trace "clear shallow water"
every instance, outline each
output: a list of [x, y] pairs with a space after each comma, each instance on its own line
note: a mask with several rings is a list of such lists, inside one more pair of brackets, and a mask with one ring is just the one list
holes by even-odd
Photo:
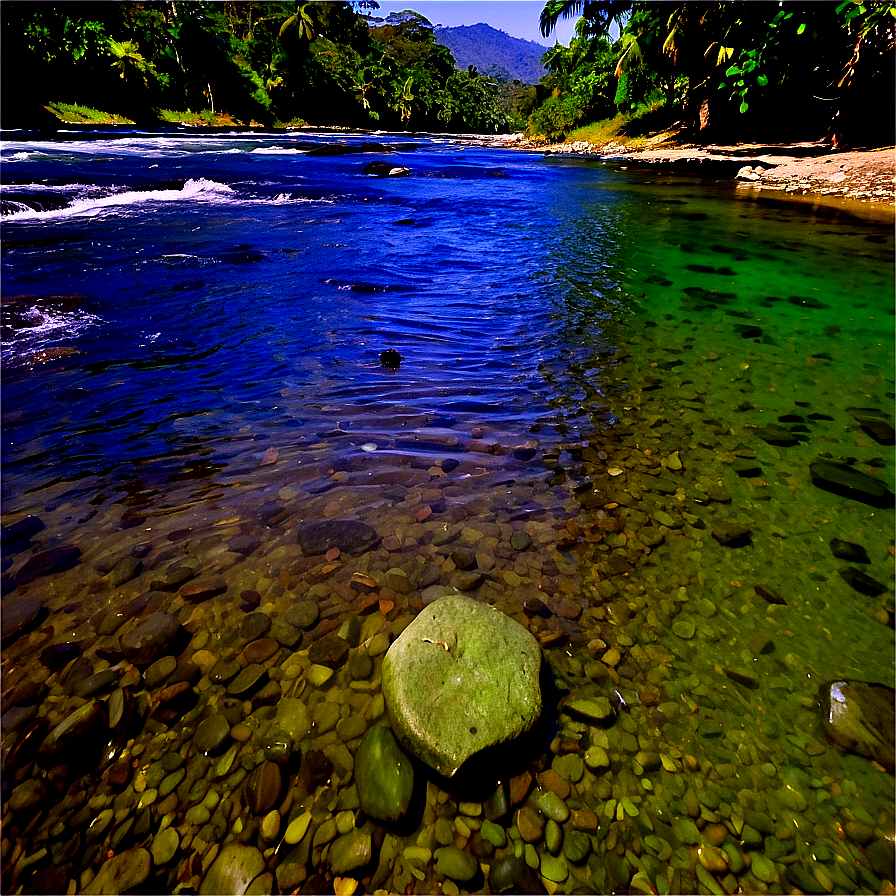
[[[3, 524], [34, 514], [46, 524], [29, 551], [4, 557], [9, 587], [32, 551], [75, 543], [83, 554], [74, 568], [18, 585], [3, 602], [40, 593], [49, 617], [4, 652], [4, 697], [28, 679], [45, 681], [54, 713], [65, 713], [77, 677], [117, 666], [112, 616], [151, 591], [148, 610], [173, 611], [194, 635], [189, 652], [246, 665], [242, 620], [256, 605], [276, 623], [299, 597], [319, 602], [327, 623], [356, 611], [351, 575], [371, 575], [380, 588], [363, 609], [365, 638], [402, 630], [429, 586], [469, 586], [443, 538], [472, 546], [481, 579], [468, 593], [499, 606], [535, 631], [569, 693], [611, 696], [619, 710], [608, 735], [563, 714], [560, 740], [533, 769], [599, 745], [611, 759], [609, 774], [590, 762], [568, 802], [600, 818], [587, 862], [569, 862], [563, 879], [548, 860], [541, 877], [563, 891], [628, 887], [637, 873], [675, 893], [697, 878], [694, 847], [675, 819], [725, 825], [743, 853], [788, 860], [757, 877], [730, 858], [712, 872], [723, 888], [781, 891], [786, 865], [853, 891], [869, 884], [835, 863], [870, 864], [859, 847], [892, 839], [892, 779], [862, 758], [834, 752], [819, 729], [818, 686], [838, 676], [892, 684], [892, 512], [829, 495], [812, 484], [808, 464], [825, 455], [893, 484], [892, 447], [876, 443], [854, 420], [858, 409], [892, 412], [892, 230], [846, 213], [783, 203], [722, 183], [619, 169], [596, 161], [554, 160], [425, 137], [394, 153], [313, 154], [334, 137], [302, 135], [301, 145], [280, 134], [8, 142], [4, 145]], [[307, 650], [324, 631], [317, 627], [273, 657], [279, 696], [300, 695], [315, 718], [341, 700], [373, 725], [377, 709], [350, 703], [346, 668], [318, 687], [308, 674]], [[323, 517], [366, 520], [389, 543], [358, 558], [308, 559], [295, 544], [301, 521]], [[861, 594], [842, 580], [828, 544], [833, 536], [864, 545], [883, 594]], [[199, 604], [151, 585], [184, 560], [200, 578], [223, 576], [229, 593]], [[225, 699], [206, 673], [172, 744], [192, 763], [195, 724]], [[73, 640], [90, 663], [74, 673], [35, 667], [39, 648]], [[429, 892], [441, 876], [413, 874], [404, 855], [379, 885]], [[750, 546], [726, 549], [710, 536], [720, 519], [751, 526]], [[870, 828], [828, 861], [813, 859], [816, 842], [838, 843], [837, 824]], [[331, 808], [296, 785], [283, 825], [302, 807], [323, 824]], [[760, 846], [740, 837], [744, 808], [775, 819]], [[801, 434], [795, 446], [769, 445], [755, 430], [783, 418]], [[149, 726], [122, 755], [160, 759], [160, 733]], [[360, 172], [379, 157], [413, 169], [410, 178], [373, 179]], [[117, 587], [106, 576], [114, 561], [139, 555], [143, 570]], [[119, 834], [128, 849], [156, 834], [161, 815], [133, 809], [143, 839]], [[77, 811], [60, 809], [22, 850], [25, 856]], [[435, 846], [435, 821], [424, 814], [419, 831], [399, 845]], [[328, 865], [319, 845], [306, 851], [300, 883]], [[484, 867], [502, 857], [473, 836], [464, 841]], [[266, 699], [246, 707], [249, 730], [265, 724]], [[348, 761], [323, 734], [303, 745]], [[235, 739], [246, 771], [257, 761], [254, 742]], [[89, 848], [76, 869], [59, 860], [69, 874], [102, 864]], [[757, 599], [756, 584], [775, 588], [784, 605]], [[379, 363], [386, 347], [404, 357], [396, 371]], [[223, 840], [227, 826], [210, 824], [200, 841]], [[172, 886], [164, 867], [149, 878], [164, 891]], [[760, 473], [742, 477], [734, 465], [749, 458]], [[533, 541], [522, 553], [510, 546], [514, 531]], [[140, 692], [125, 670], [116, 684]], [[731, 499], [705, 499], [714, 485]], [[344, 137], [357, 150], [370, 137]], [[369, 685], [378, 690], [379, 655]]]

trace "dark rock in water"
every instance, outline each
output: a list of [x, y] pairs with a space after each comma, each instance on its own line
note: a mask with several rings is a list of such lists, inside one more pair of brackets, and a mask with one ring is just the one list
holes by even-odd
[[783, 597], [770, 587], [761, 584], [755, 586], [755, 590], [758, 595], [771, 604], [786, 605], [786, 602]]
[[789, 296], [787, 300], [790, 303], [799, 307], [802, 307], [814, 309], [825, 309], [830, 307], [813, 297], [795, 296]]
[[736, 325], [734, 329], [740, 334], [742, 338], [751, 339], [759, 338], [763, 335], [763, 331], [759, 326], [741, 325]]
[[375, 530], [370, 526], [362, 522], [350, 520], [322, 520], [305, 522], [298, 529], [297, 540], [305, 555], [324, 554], [334, 546], [344, 553], [363, 553], [375, 545], [379, 539]]
[[348, 642], [331, 632], [313, 643], [309, 651], [309, 660], [313, 663], [335, 669], [341, 668], [347, 660], [350, 647]]
[[759, 681], [750, 675], [731, 669], [725, 669], [724, 673], [726, 677], [738, 684], [749, 689], [754, 690], [759, 687]]
[[411, 172], [408, 168], [381, 161], [375, 161], [363, 166], [362, 174], [381, 177], [389, 177], [408, 176]]
[[816, 486], [839, 496], [858, 501], [876, 507], [891, 507], [893, 503], [893, 496], [884, 483], [869, 475], [861, 472], [846, 464], [832, 461], [817, 461], [810, 464], [810, 473]]
[[497, 894], [541, 894], [546, 892], [545, 887], [539, 880], [523, 858], [510, 855], [494, 863], [490, 870], [490, 889]]
[[247, 803], [251, 812], [256, 815], [265, 814], [279, 802], [283, 788], [283, 777], [279, 765], [266, 759], [253, 771], [248, 780], [246, 790]]
[[799, 443], [798, 437], [790, 430], [776, 424], [769, 424], [763, 427], [757, 427], [754, 432], [758, 437], [770, 444], [781, 447], [789, 447]]
[[183, 564], [175, 564], [164, 571], [161, 577], [152, 581], [151, 586], [152, 590], [166, 592], [178, 590], [182, 586], [196, 576], [196, 571], [193, 567]]
[[180, 595], [186, 600], [192, 603], [198, 603], [212, 598], [213, 597], [226, 592], [228, 587], [226, 581], [221, 577], [214, 576], [193, 581], [181, 587], [179, 591]]
[[833, 555], [837, 558], [852, 563], [861, 563], [866, 564], [870, 563], [870, 559], [864, 547], [838, 538], [831, 539], [830, 545]]
[[104, 745], [108, 731], [108, 723], [105, 706], [101, 701], [93, 700], [70, 714], [49, 733], [37, 752], [37, 761], [40, 766], [46, 769], [63, 764], [73, 764], [86, 765], [98, 757], [99, 749]]
[[42, 601], [37, 597], [32, 595], [15, 599], [11, 598], [4, 601], [0, 618], [0, 628], [3, 646], [11, 644], [21, 636], [34, 628], [48, 613]]
[[762, 472], [761, 466], [754, 461], [742, 459], [736, 459], [733, 465], [733, 469], [738, 476], [744, 478], [753, 478], [761, 476]]
[[71, 642], [63, 642], [47, 646], [41, 653], [40, 658], [40, 662], [51, 671], [56, 671], [64, 666], [73, 659], [79, 656], [81, 651], [80, 647], [77, 643]]
[[874, 597], [886, 592], [887, 587], [854, 567], [847, 567], [837, 571], [845, 581], [855, 590], [862, 594]]
[[832, 681], [823, 687], [821, 692], [822, 728], [829, 741], [842, 749], [876, 761], [890, 772], [894, 770], [894, 689], [888, 686], [858, 681]]
[[33, 537], [46, 527], [39, 517], [33, 515], [29, 515], [16, 522], [4, 527], [0, 533], [0, 544], [2, 544], [4, 557], [18, 553], [30, 546]]
[[137, 577], [142, 571], [142, 562], [139, 558], [131, 557], [123, 557], [115, 563], [109, 574], [109, 582], [114, 587], [119, 587]]
[[40, 552], [31, 557], [15, 575], [14, 580], [17, 585], [27, 584], [38, 578], [70, 569], [77, 563], [81, 555], [80, 549], [73, 545], [63, 545]]
[[287, 610], [284, 617], [286, 622], [298, 629], [303, 630], [307, 630], [313, 627], [317, 622], [319, 618], [319, 608], [316, 602], [309, 600], [300, 600], [291, 605]]
[[723, 520], [714, 524], [712, 528], [712, 536], [719, 544], [729, 547], [737, 547], [744, 546], [750, 543], [750, 536], [751, 530], [747, 527], [739, 523], [733, 521]]
[[118, 680], [118, 671], [111, 669], [107, 669], [93, 674], [75, 683], [73, 691], [76, 696], [86, 699], [98, 694], [111, 690]]
[[392, 349], [388, 349], [380, 353], [379, 358], [381, 363], [386, 367], [390, 369], [397, 369], [400, 365], [403, 359], [403, 358], [397, 350]]
[[886, 445], [893, 445], [895, 440], [896, 432], [891, 424], [885, 420], [875, 417], [860, 415], [856, 415], [855, 419], [866, 433], [876, 440], [879, 444]]
[[180, 631], [180, 624], [176, 617], [157, 611], [120, 638], [120, 645], [126, 659], [135, 665], [150, 665], [161, 656], [171, 652], [170, 645]]

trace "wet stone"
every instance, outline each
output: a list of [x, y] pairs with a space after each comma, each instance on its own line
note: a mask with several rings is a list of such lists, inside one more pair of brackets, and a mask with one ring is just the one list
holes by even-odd
[[888, 590], [887, 586], [877, 581], [860, 570], [853, 567], [847, 567], [838, 570], [839, 575], [846, 581], [848, 585], [856, 591], [864, 595], [874, 597], [884, 593]]
[[353, 830], [336, 839], [331, 846], [328, 858], [329, 865], [333, 873], [340, 876], [349, 875], [356, 870], [369, 864], [373, 857], [373, 847], [371, 834], [357, 830]]
[[639, 529], [637, 533], [638, 539], [646, 546], [650, 548], [655, 548], [663, 543], [664, 537], [659, 530], [651, 526], [646, 526]]
[[215, 894], [246, 894], [251, 882], [265, 870], [265, 862], [261, 853], [256, 847], [232, 842], [226, 844], [218, 854], [201, 884], [199, 892], [203, 896], [215, 896]]
[[765, 585], [756, 585], [755, 590], [757, 595], [771, 604], [786, 605], [785, 599], [776, 591], [770, 587]]
[[409, 808], [414, 787], [414, 773], [411, 761], [401, 748], [391, 731], [384, 727], [376, 727], [369, 730], [362, 741], [355, 758], [355, 777], [360, 805], [364, 812], [372, 818], [382, 822], [394, 823], [404, 816]]
[[216, 576], [193, 580], [179, 589], [179, 593], [183, 598], [191, 603], [199, 603], [210, 599], [226, 592], [228, 587], [226, 581], [221, 577]]
[[243, 652], [243, 655], [247, 663], [252, 664], [264, 663], [269, 659], [276, 654], [279, 649], [279, 645], [275, 639], [271, 638], [260, 638], [247, 645]]
[[167, 592], [175, 591], [195, 577], [196, 573], [195, 569], [190, 566], [182, 564], [176, 564], [165, 569], [159, 577], [152, 580], [151, 585], [152, 590]]
[[78, 681], [74, 686], [73, 691], [77, 696], [84, 698], [89, 698], [95, 695], [104, 693], [112, 689], [118, 682], [118, 671], [112, 669], [108, 669], [101, 672], [96, 673]]
[[335, 547], [344, 553], [360, 554], [371, 549], [380, 540], [375, 530], [370, 526], [362, 522], [349, 520], [317, 520], [303, 523], [298, 529], [297, 540], [304, 553], [309, 556], [323, 554]]
[[130, 850], [115, 855], [105, 861], [96, 876], [81, 892], [88, 894], [118, 894], [125, 893], [139, 886], [149, 877], [151, 867], [150, 852], [144, 848], [136, 847]]
[[254, 641], [266, 635], [271, 627], [271, 618], [262, 612], [253, 612], [246, 616], [242, 621], [240, 625], [240, 636], [248, 641]]
[[246, 789], [246, 797], [248, 806], [251, 812], [256, 815], [263, 815], [270, 811], [279, 802], [283, 787], [283, 776], [278, 764], [265, 760], [252, 773], [249, 777]]
[[200, 753], [209, 753], [220, 747], [230, 734], [231, 725], [225, 717], [219, 713], [215, 713], [202, 721], [197, 728], [192, 741]]
[[518, 812], [516, 821], [516, 825], [524, 842], [529, 843], [536, 843], [541, 840], [543, 833], [545, 821], [539, 813], [532, 807], [525, 805]]
[[891, 773], [894, 769], [894, 690], [888, 686], [858, 681], [834, 681], [822, 687], [822, 728], [828, 740], [840, 748], [876, 761]]
[[750, 543], [750, 536], [751, 532], [750, 528], [742, 524], [728, 520], [723, 520], [715, 523], [712, 528], [712, 536], [720, 545], [728, 547], [739, 547], [744, 546]]
[[180, 845], [180, 839], [176, 830], [170, 827], [165, 829], [155, 836], [150, 847], [150, 852], [155, 865], [165, 865], [173, 859]]
[[883, 482], [846, 464], [830, 461], [818, 461], [810, 464], [810, 472], [813, 482], [816, 486], [839, 496], [854, 500], [876, 507], [892, 507], [893, 497]]
[[833, 538], [830, 542], [830, 546], [833, 556], [846, 562], [868, 564], [870, 563], [870, 559], [864, 547], [860, 545], [837, 538]]
[[332, 669], [339, 669], [344, 665], [348, 657], [350, 648], [347, 642], [334, 633], [330, 633], [314, 642], [309, 651], [309, 660], [312, 664], [326, 667]]
[[[55, 671], [61, 668], [80, 655], [80, 647], [77, 643], [71, 642], [64, 642], [48, 646], [40, 654], [40, 663], [50, 670]], [[5, 617], [7, 604], [4, 604], [3, 612]], [[5, 629], [3, 638], [6, 638]]]
[[305, 630], [312, 628], [317, 622], [319, 618], [319, 609], [316, 602], [309, 600], [300, 600], [291, 604], [287, 610], [284, 618], [286, 622], [298, 629]]
[[528, 534], [522, 531], [517, 531], [511, 536], [510, 543], [515, 550], [520, 552], [526, 550], [531, 544], [532, 539]]
[[51, 768], [55, 765], [74, 759], [79, 762], [91, 760], [105, 741], [108, 730], [108, 723], [104, 705], [97, 700], [93, 700], [70, 714], [49, 733], [37, 751], [37, 762], [44, 768]]
[[233, 660], [219, 660], [214, 666], [209, 673], [209, 680], [216, 684], [225, 684], [229, 682], [237, 676], [241, 670], [237, 662]]
[[613, 717], [613, 710], [608, 699], [604, 697], [576, 697], [568, 701], [563, 707], [563, 712], [581, 719], [587, 722], [602, 723]]
[[147, 688], [153, 689], [163, 683], [174, 671], [177, 665], [177, 661], [174, 656], [168, 655], [161, 658], [153, 663], [146, 671], [144, 677]]
[[29, 558], [25, 563], [14, 575], [15, 585], [28, 584], [38, 578], [69, 570], [77, 564], [81, 556], [81, 550], [73, 545], [62, 545], [38, 553]]
[[436, 861], [435, 866], [436, 873], [440, 875], [462, 883], [469, 881], [474, 877], [479, 867], [475, 857], [468, 852], [459, 849], [453, 846], [444, 846], [435, 850], [434, 857]]
[[38, 597], [30, 595], [24, 597], [8, 598], [3, 601], [2, 615], [0, 615], [0, 626], [2, 626], [2, 639], [4, 646], [10, 644], [34, 627], [47, 612], [42, 601]]
[[180, 630], [180, 624], [176, 618], [166, 613], [156, 612], [138, 624], [135, 628], [121, 637], [120, 645], [126, 659], [135, 665], [149, 665], [164, 654]]
[[231, 696], [238, 696], [243, 697], [248, 695], [253, 691], [262, 687], [267, 680], [268, 676], [266, 668], [260, 664], [256, 663], [246, 667], [230, 683], [227, 688], [227, 693]]

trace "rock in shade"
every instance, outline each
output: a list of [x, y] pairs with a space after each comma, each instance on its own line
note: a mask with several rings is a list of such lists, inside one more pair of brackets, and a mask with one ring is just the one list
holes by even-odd
[[23, 566], [14, 574], [14, 580], [17, 585], [27, 584], [40, 577], [68, 570], [76, 565], [81, 555], [80, 549], [73, 545], [61, 545], [41, 552], [29, 558]]
[[199, 892], [203, 896], [215, 896], [215, 894], [233, 894], [233, 896], [241, 896], [246, 893], [252, 881], [262, 873], [266, 866], [261, 852], [255, 847], [232, 842], [225, 845], [218, 854], [201, 884]]
[[309, 659], [312, 664], [325, 666], [332, 669], [341, 668], [347, 660], [350, 648], [349, 643], [334, 633], [330, 633], [314, 642], [309, 650]]
[[750, 543], [750, 538], [751, 530], [747, 527], [739, 523], [728, 520], [721, 520], [714, 524], [712, 530], [712, 536], [719, 544], [729, 547], [737, 547], [744, 546]]
[[886, 445], [893, 445], [896, 434], [893, 427], [889, 422], [878, 417], [863, 415], [856, 415], [855, 419], [866, 433], [876, 440], [879, 444]]
[[362, 741], [355, 758], [354, 772], [360, 806], [367, 815], [380, 822], [393, 823], [402, 818], [409, 808], [414, 789], [414, 774], [412, 762], [399, 745], [391, 731], [387, 727], [379, 726], [369, 730]]
[[785, 599], [775, 590], [765, 585], [755, 585], [755, 590], [758, 596], [759, 596], [771, 604], [786, 605]]
[[170, 645], [180, 631], [180, 624], [174, 616], [158, 611], [141, 622], [133, 629], [120, 638], [121, 649], [126, 659], [135, 665], [149, 665], [164, 654], [169, 653]]
[[370, 863], [373, 855], [372, 844], [372, 838], [370, 834], [359, 830], [353, 830], [339, 838], [331, 845], [328, 860], [331, 869], [334, 875], [343, 876], [348, 875]]
[[143, 883], [150, 875], [150, 853], [146, 848], [137, 847], [110, 857], [102, 866], [96, 876], [83, 890], [83, 894], [119, 894], [126, 893]]
[[467, 759], [486, 748], [511, 740], [529, 730], [539, 717], [542, 705], [540, 682], [541, 652], [537, 640], [525, 629], [495, 608], [461, 596], [446, 596], [424, 609], [391, 646], [383, 662], [383, 691], [389, 716], [398, 738], [408, 750], [446, 777], [451, 777]]
[[832, 554], [837, 558], [852, 563], [857, 563], [870, 564], [870, 559], [865, 549], [860, 545], [837, 538], [833, 538], [830, 543]]
[[32, 629], [41, 619], [47, 615], [47, 611], [42, 601], [36, 595], [4, 599], [0, 621], [0, 627], [3, 645], [7, 646]]
[[40, 766], [47, 769], [73, 761], [87, 765], [96, 755], [100, 747], [104, 745], [108, 731], [108, 723], [105, 704], [97, 700], [92, 700], [73, 712], [51, 730], [37, 751], [37, 761]]
[[283, 778], [279, 765], [266, 759], [253, 771], [248, 780], [246, 790], [246, 796], [249, 809], [254, 815], [264, 815], [277, 804], [281, 796], [283, 788]]
[[893, 496], [883, 482], [846, 464], [830, 461], [817, 461], [810, 464], [810, 472], [813, 482], [816, 486], [839, 496], [855, 500], [876, 507], [890, 507], [893, 503]]
[[772, 423], [762, 427], [757, 427], [754, 432], [760, 438], [770, 444], [781, 447], [789, 447], [799, 443], [798, 436], [786, 428], [777, 424]]
[[858, 681], [842, 680], [832, 682], [822, 687], [822, 728], [829, 741], [840, 748], [876, 761], [890, 772], [894, 772], [894, 689], [888, 686]]
[[886, 592], [888, 587], [859, 570], [853, 567], [847, 567], [837, 570], [839, 574], [853, 589], [862, 594], [874, 597]]
[[303, 523], [298, 529], [297, 540], [305, 555], [323, 554], [335, 547], [344, 553], [363, 553], [375, 545], [379, 539], [375, 530], [364, 522], [349, 520], [317, 520]]
[[435, 850], [434, 855], [436, 861], [435, 870], [437, 874], [464, 883], [471, 880], [479, 869], [478, 863], [473, 855], [468, 852], [453, 846], [445, 846]]
[[540, 894], [546, 892], [544, 887], [522, 857], [511, 855], [497, 861], [491, 867], [489, 877], [492, 891], [498, 894], [512, 893], [517, 894]]
[[317, 603], [311, 600], [299, 600], [289, 606], [286, 612], [285, 617], [286, 622], [298, 629], [305, 630], [312, 628], [317, 622], [319, 618], [319, 609]]
[[28, 515], [14, 523], [3, 527], [0, 533], [0, 542], [3, 548], [3, 556], [9, 556], [18, 553], [30, 546], [33, 537], [46, 527], [39, 517], [32, 515]]

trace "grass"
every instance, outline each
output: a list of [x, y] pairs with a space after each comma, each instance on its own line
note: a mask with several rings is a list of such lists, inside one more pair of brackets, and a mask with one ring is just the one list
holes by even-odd
[[656, 147], [675, 138], [679, 131], [679, 123], [677, 119], [681, 110], [654, 105], [650, 107], [642, 107], [630, 114], [619, 114], [613, 118], [585, 125], [570, 132], [567, 136], [567, 142], [582, 141], [598, 145], [612, 142], [632, 150], [636, 150]]
[[79, 124], [114, 124], [129, 125], [135, 123], [123, 116], [75, 104], [52, 102], [45, 107], [64, 123]]

